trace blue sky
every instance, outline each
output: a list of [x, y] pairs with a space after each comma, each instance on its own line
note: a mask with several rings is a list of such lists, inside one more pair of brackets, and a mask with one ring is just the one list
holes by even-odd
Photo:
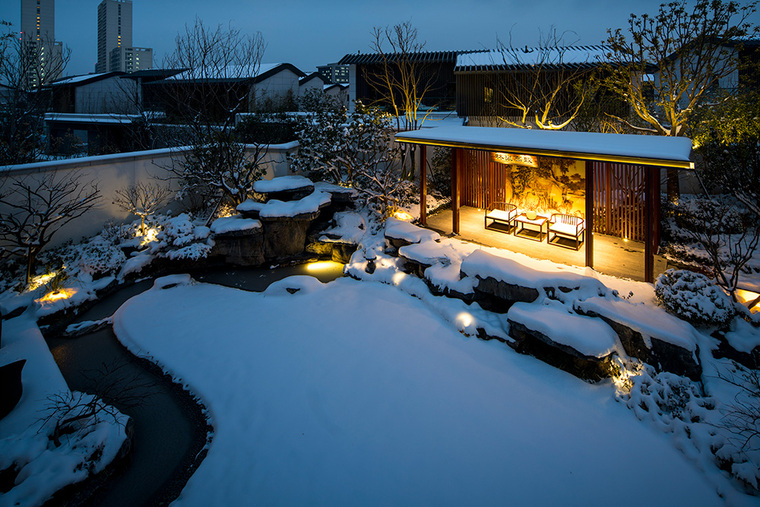
[[[507, 41], [511, 32], [514, 45], [536, 45], [540, 30], [546, 31], [553, 25], [560, 31], [573, 31], [568, 40], [582, 44], [599, 44], [605, 37], [607, 28], [625, 27], [629, 13], [656, 13], [661, 0], [639, 0], [635, 1], [603, 0], [424, 0], [415, 1], [388, 0], [370, 2], [359, 0], [270, 0], [265, 2], [260, 0], [133, 0], [133, 45], [154, 48], [154, 59], [158, 65], [165, 54], [171, 51], [176, 34], [197, 16], [210, 25], [231, 23], [242, 31], [261, 31], [267, 44], [264, 63], [289, 62], [309, 73], [318, 65], [337, 61], [345, 54], [358, 51], [369, 52], [372, 27], [391, 25], [409, 20], [418, 28], [420, 39], [426, 41], [428, 50], [482, 49], [495, 47], [497, 38]], [[72, 59], [65, 74], [92, 73], [96, 61], [97, 9], [100, 0], [56, 0], [56, 37], [72, 49]], [[18, 27], [21, 3], [17, 0], [3, 0], [0, 4], [0, 20], [10, 21]]]

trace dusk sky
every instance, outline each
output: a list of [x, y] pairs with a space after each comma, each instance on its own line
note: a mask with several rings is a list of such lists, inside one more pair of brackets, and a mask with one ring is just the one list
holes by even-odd
[[[508, 42], [511, 32], [513, 45], [536, 45], [540, 30], [547, 31], [553, 24], [560, 32], [569, 31], [567, 41], [582, 44], [598, 44], [606, 37], [606, 28], [625, 27], [629, 13], [656, 13], [661, 0], [616, 1], [604, 0], [437, 0], [368, 2], [343, 0], [312, 1], [300, 0], [251, 1], [215, 0], [133, 0], [133, 45], [154, 48], [154, 65], [158, 67], [167, 53], [171, 52], [177, 33], [197, 16], [209, 25], [229, 24], [245, 32], [261, 31], [267, 44], [263, 63], [290, 62], [308, 73], [318, 65], [335, 62], [348, 53], [369, 52], [372, 27], [391, 25], [409, 20], [418, 28], [420, 40], [427, 42], [426, 49], [436, 51], [493, 48], [498, 38]], [[72, 75], [93, 72], [96, 60], [97, 7], [101, 0], [56, 0], [56, 38], [72, 49], [72, 58], [65, 74]], [[0, 4], [0, 20], [10, 21], [17, 31], [20, 21], [20, 1], [4, 0]], [[758, 24], [758, 14], [752, 20]]]

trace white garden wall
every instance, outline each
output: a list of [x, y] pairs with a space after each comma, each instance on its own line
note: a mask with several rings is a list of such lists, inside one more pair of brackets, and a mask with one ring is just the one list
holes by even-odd
[[[121, 222], [134, 219], [114, 204], [115, 191], [139, 183], [150, 183], [169, 176], [168, 169], [188, 152], [188, 147], [178, 148], [162, 149], [73, 159], [0, 167], [0, 189], [10, 184], [15, 178], [77, 175], [83, 182], [94, 181], [100, 190], [102, 198], [97, 208], [69, 224], [56, 234], [49, 246], [56, 246], [68, 240], [78, 240], [98, 233], [106, 221]], [[287, 153], [297, 150], [297, 142], [270, 146], [264, 160], [267, 171], [266, 178], [288, 174]], [[177, 181], [165, 183], [177, 188]]]

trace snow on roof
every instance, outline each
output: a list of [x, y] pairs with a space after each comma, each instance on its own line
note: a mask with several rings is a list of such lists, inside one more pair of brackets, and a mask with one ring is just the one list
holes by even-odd
[[561, 303], [551, 304], [538, 304], [518, 302], [511, 306], [507, 314], [510, 321], [520, 323], [529, 329], [543, 334], [556, 343], [568, 346], [586, 356], [601, 358], [608, 355], [615, 350], [618, 343], [618, 336], [610, 326], [600, 319], [574, 314], [567, 311], [567, 307]]
[[286, 202], [274, 199], [267, 202], [260, 212], [260, 216], [264, 218], [269, 218], [292, 217], [299, 215], [311, 213], [316, 213], [321, 207], [330, 203], [331, 199], [331, 195], [320, 191], [316, 191], [311, 194], [299, 200]]
[[584, 160], [588, 159], [654, 165], [666, 167], [694, 168], [690, 158], [692, 143], [690, 139], [683, 137], [677, 137], [561, 131], [490, 127], [441, 126], [437, 128], [396, 133], [395, 141], [419, 144], [430, 144], [454, 147], [482, 149], [494, 151], [513, 151], [524, 154], [552, 156]]
[[94, 79], [99, 79], [111, 75], [116, 75], [120, 73], [107, 72], [107, 73], [88, 74], [64, 78], [51, 83], [52, 86], [63, 85], [68, 85], [78, 83], [89, 80]]
[[266, 77], [267, 74], [280, 68], [293, 70], [300, 78], [304, 73], [290, 63], [263, 63], [257, 66], [255, 65], [228, 65], [224, 67], [211, 66], [204, 68], [189, 69], [175, 75], [167, 78], [167, 80], [178, 80], [176, 81], [203, 79], [210, 80], [236, 80], [259, 79]]
[[517, 68], [527, 66], [559, 67], [564, 66], [570, 67], [595, 66], [606, 61], [610, 49], [602, 45], [594, 45], [590, 46], [538, 47], [508, 48], [479, 52], [467, 53], [458, 55], [455, 71], [471, 70], [489, 68]]
[[254, 183], [253, 187], [255, 192], [260, 193], [268, 193], [311, 188], [314, 186], [313, 182], [304, 176], [296, 175], [290, 175], [286, 176], [276, 177], [269, 180], [259, 180]]

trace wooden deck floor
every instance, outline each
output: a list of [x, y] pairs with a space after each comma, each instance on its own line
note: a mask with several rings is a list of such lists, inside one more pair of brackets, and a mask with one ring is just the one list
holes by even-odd
[[[458, 239], [493, 247], [502, 248], [536, 258], [568, 265], [585, 266], [585, 244], [577, 251], [548, 244], [545, 239], [540, 242], [515, 236], [511, 233], [484, 228], [484, 212], [476, 208], [462, 207], [460, 211], [460, 232]], [[594, 234], [594, 269], [605, 274], [642, 281], [644, 280], [644, 243], [626, 242], [619, 238], [598, 234]], [[444, 210], [427, 218], [427, 227], [447, 236], [452, 233], [452, 210]], [[655, 277], [667, 269], [666, 259], [655, 255]]]

